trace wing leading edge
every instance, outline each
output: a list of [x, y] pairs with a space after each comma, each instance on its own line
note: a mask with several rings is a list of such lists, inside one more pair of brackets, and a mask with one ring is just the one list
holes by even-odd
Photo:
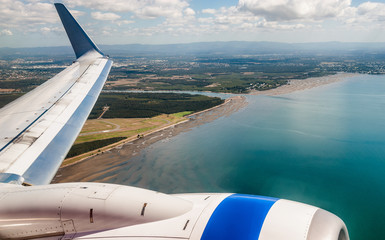
[[51, 181], [64, 158], [75, 140], [94, 105], [107, 78], [112, 62], [102, 53], [68, 11], [63, 4], [54, 4], [57, 10], [74, 50], [77, 60], [70, 66], [40, 86], [11, 103], [0, 109], [0, 182], [10, 181], [8, 176], [20, 176], [19, 182], [24, 180], [32, 184], [46, 184]]

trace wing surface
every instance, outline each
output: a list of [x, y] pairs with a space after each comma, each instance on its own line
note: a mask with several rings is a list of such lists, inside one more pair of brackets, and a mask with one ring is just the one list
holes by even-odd
[[40, 86], [0, 109], [0, 182], [6, 181], [7, 176], [13, 175], [20, 176], [27, 182], [33, 184], [46, 184], [51, 181], [64, 158], [75, 140], [94, 105], [106, 80], [112, 64], [111, 60], [104, 56], [65, 7], [61, 4], [54, 4], [58, 12], [74, 50], [77, 60], [70, 66]]

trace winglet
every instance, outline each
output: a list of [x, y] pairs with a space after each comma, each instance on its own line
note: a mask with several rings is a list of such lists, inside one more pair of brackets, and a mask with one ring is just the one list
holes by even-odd
[[74, 18], [64, 5], [60, 3], [54, 3], [55, 6], [67, 34], [75, 53], [77, 59], [83, 55], [91, 51], [95, 51], [99, 53], [103, 56], [105, 56], [94, 43]]

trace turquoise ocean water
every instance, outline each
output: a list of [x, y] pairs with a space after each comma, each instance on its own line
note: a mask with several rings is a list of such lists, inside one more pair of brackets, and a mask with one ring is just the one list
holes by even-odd
[[264, 195], [293, 200], [315, 205], [330, 211], [341, 217], [346, 223], [352, 239], [384, 239], [385, 231], [385, 77], [361, 75], [344, 81], [309, 90], [274, 97], [260, 96], [247, 96], [248, 106], [230, 116], [221, 118], [178, 135], [166, 141], [160, 141], [148, 148], [112, 173], [111, 182], [143, 187], [169, 193], [190, 192], [232, 192]]

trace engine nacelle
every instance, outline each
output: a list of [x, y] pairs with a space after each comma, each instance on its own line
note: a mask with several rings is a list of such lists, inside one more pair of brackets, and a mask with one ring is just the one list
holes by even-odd
[[226, 198], [220, 203], [211, 216], [206, 226], [202, 236], [202, 240], [215, 239], [246, 239], [273, 240], [277, 239], [294, 240], [302, 239], [311, 240], [348, 240], [349, 236], [345, 225], [341, 219], [331, 213], [313, 206], [283, 199], [278, 199], [267, 197], [235, 194]]
[[65, 235], [70, 238], [76, 234], [84, 234], [151, 222], [172, 218], [188, 212], [192, 207], [192, 202], [168, 195], [138, 188], [110, 184], [92, 183], [70, 183], [68, 184], [56, 184], [44, 186], [20, 187], [14, 187], [2, 188], [0, 194], [0, 239], [25, 239], [51, 237], [60, 237]]
[[[266, 217], [259, 239], [263, 240], [272, 239], [283, 239], [292, 240], [296, 239], [319, 240], [349, 240], [349, 237], [347, 229], [343, 221], [335, 215], [322, 209], [312, 206], [296, 202], [280, 199], [272, 207]], [[275, 230], [280, 228], [280, 231]], [[304, 236], [308, 236], [305, 239]]]
[[336, 216], [324, 210], [308, 205], [287, 200], [267, 197], [236, 194], [186, 194], [168, 195], [148, 190], [125, 186], [111, 184], [93, 183], [69, 183], [43, 186], [22, 187], [11, 184], [5, 184], [0, 189], [0, 239], [100, 239], [160, 239], [164, 240], [181, 239], [207, 240], [218, 239], [224, 240], [231, 239], [250, 240], [248, 239], [271, 240], [281, 239], [290, 240], [304, 239], [309, 240], [350, 240], [345, 224]]

